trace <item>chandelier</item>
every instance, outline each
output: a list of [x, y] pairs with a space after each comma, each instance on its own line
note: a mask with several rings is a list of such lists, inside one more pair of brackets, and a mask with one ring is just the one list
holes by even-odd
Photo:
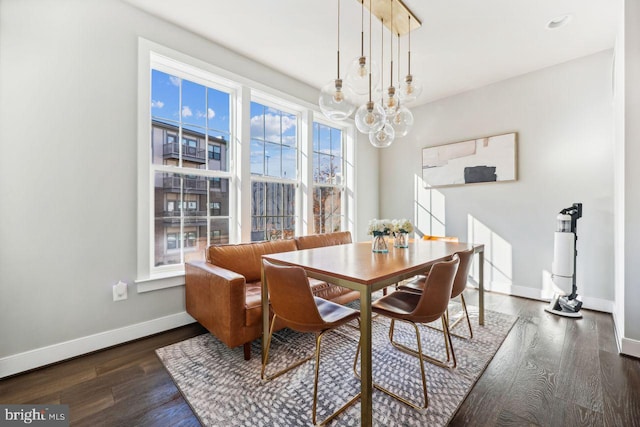
[[[377, 148], [389, 147], [394, 140], [407, 135], [413, 124], [413, 115], [406, 105], [417, 99], [423, 89], [411, 73], [411, 54], [410, 33], [421, 26], [420, 22], [400, 0], [358, 0], [361, 4], [361, 54], [351, 62], [344, 80], [340, 77], [340, 0], [338, 0], [337, 77], [322, 87], [319, 98], [320, 109], [327, 118], [337, 121], [347, 119], [355, 111], [354, 121], [358, 130], [364, 134], [368, 134], [371, 144]], [[407, 64], [407, 75], [394, 86], [393, 73], [393, 35], [397, 36], [399, 60], [400, 54], [400, 36], [408, 35]], [[372, 25], [372, 15], [380, 20], [382, 29], [381, 58], [380, 66], [373, 61], [371, 49]], [[384, 85], [382, 69], [384, 60], [384, 27], [388, 28], [390, 39], [390, 67], [389, 86], [386, 91], [382, 89]], [[365, 57], [364, 40], [364, 6], [369, 9], [369, 55]], [[400, 76], [400, 61], [398, 60], [398, 78]]]

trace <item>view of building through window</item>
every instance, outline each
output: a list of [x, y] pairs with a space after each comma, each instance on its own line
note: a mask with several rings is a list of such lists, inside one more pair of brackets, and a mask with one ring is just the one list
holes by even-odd
[[194, 259], [203, 259], [206, 246], [211, 243], [227, 243], [229, 239], [229, 179], [215, 176], [218, 171], [229, 171], [230, 109], [230, 97], [227, 93], [156, 70], [152, 70], [151, 117], [152, 168], [154, 172], [154, 266], [179, 264]]
[[314, 233], [324, 233], [340, 231], [343, 217], [342, 204], [342, 196], [344, 188], [344, 176], [343, 171], [344, 165], [343, 136], [341, 130], [314, 122], [313, 127], [313, 201]]
[[252, 195], [251, 214], [252, 220], [251, 237], [252, 241], [266, 240], [293, 237], [295, 233], [296, 209], [295, 198], [298, 175], [298, 161], [297, 134], [298, 116], [255, 102], [251, 102], [251, 150], [250, 159], [252, 179]]
[[[345, 162], [347, 128], [330, 126], [320, 118], [309, 123], [313, 132], [300, 132], [301, 127], [306, 130], [306, 117], [313, 119], [314, 113], [288, 100], [281, 100], [195, 66], [166, 60], [159, 56], [151, 62], [149, 107], [150, 115], [150, 145], [148, 165], [150, 182], [142, 187], [145, 192], [151, 189], [150, 200], [140, 209], [147, 209], [151, 236], [148, 246], [138, 252], [151, 254], [149, 265], [152, 274], [181, 270], [185, 262], [204, 259], [206, 247], [211, 244], [235, 243], [247, 238], [253, 241], [293, 238], [299, 232], [324, 233], [343, 230], [347, 225]], [[242, 129], [249, 120], [248, 151], [244, 152], [243, 141], [236, 140], [235, 129]], [[234, 104], [242, 105], [244, 96], [251, 97], [250, 108], [236, 118]], [[311, 222], [311, 230], [306, 229], [307, 220]], [[305, 210], [308, 202], [312, 212]]]

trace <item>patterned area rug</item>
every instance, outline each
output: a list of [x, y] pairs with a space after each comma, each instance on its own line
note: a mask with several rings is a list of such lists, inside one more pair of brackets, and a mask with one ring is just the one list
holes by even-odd
[[[155, 351], [201, 422], [205, 426], [311, 426], [311, 409], [313, 394], [314, 360], [310, 361], [270, 382], [260, 380], [261, 359], [260, 339], [253, 343], [251, 361], [244, 361], [242, 348], [230, 349], [210, 334], [204, 334]], [[453, 337], [453, 344], [458, 363], [457, 369], [444, 369], [425, 362], [430, 406], [425, 410], [417, 411], [376, 390], [373, 395], [374, 425], [385, 426], [444, 426], [449, 422], [506, 337], [517, 318], [513, 316], [489, 311], [485, 311], [485, 326], [478, 326], [478, 311], [476, 307], [469, 307], [474, 335], [472, 340]], [[322, 343], [318, 399], [318, 419], [322, 420], [360, 391], [360, 384], [353, 372], [353, 364], [359, 332], [354, 328], [346, 326], [325, 335]], [[416, 402], [421, 402], [422, 392], [418, 359], [399, 351], [388, 342], [389, 321], [381, 316], [373, 319], [373, 376], [375, 382]], [[313, 354], [315, 342], [314, 334], [301, 334], [285, 329], [273, 335], [268, 372], [273, 373], [303, 356]], [[421, 326], [423, 349], [427, 354], [441, 358], [446, 356], [442, 332]], [[329, 424], [333, 426], [358, 426], [360, 417], [360, 403], [358, 401]], [[414, 329], [409, 325], [396, 322], [395, 340], [416, 349]], [[462, 321], [455, 329], [456, 333], [467, 334], [466, 322]], [[451, 319], [461, 314], [459, 308], [452, 306]]]

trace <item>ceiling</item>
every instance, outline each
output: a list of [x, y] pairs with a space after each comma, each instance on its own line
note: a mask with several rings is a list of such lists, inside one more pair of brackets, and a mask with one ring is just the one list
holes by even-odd
[[[609, 0], [402, 0], [424, 25], [411, 33], [411, 72], [424, 86], [423, 95], [413, 104], [421, 104], [614, 47], [619, 9]], [[321, 0], [123, 0], [132, 5], [319, 89], [336, 76], [337, 18], [337, 1]], [[361, 7], [359, 0], [341, 0], [341, 66], [343, 76], [350, 61], [360, 55]], [[381, 24], [374, 19], [372, 36], [373, 59], [380, 61]], [[546, 27], [549, 20], [571, 13], [572, 17], [567, 25], [551, 30]], [[386, 88], [389, 80], [389, 33], [385, 30], [385, 83]], [[400, 65], [403, 76], [407, 71], [406, 39], [402, 38]], [[397, 77], [397, 43], [393, 42], [395, 71]], [[365, 34], [368, 34], [368, 19], [365, 17]]]

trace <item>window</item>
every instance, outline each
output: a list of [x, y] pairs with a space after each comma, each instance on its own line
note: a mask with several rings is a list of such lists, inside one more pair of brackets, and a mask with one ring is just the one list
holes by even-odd
[[293, 237], [295, 233], [296, 211], [296, 193], [298, 174], [298, 159], [297, 138], [298, 116], [257, 102], [251, 102], [251, 152], [250, 157], [252, 180], [252, 194], [251, 214], [252, 220], [251, 241], [276, 239]]
[[[229, 220], [220, 216], [229, 214], [229, 185], [222, 185], [230, 179], [228, 159], [223, 154], [230, 139], [231, 121], [230, 112], [231, 94], [215, 87], [215, 82], [193, 76], [180, 70], [167, 70], [161, 65], [151, 70], [151, 167], [154, 177], [154, 188], [153, 237], [154, 241], [153, 266], [159, 268], [175, 266], [181, 268], [184, 262], [195, 259], [204, 259], [204, 249], [209, 243], [210, 231], [214, 220], [216, 229], [228, 236]], [[215, 210], [206, 209], [214, 199], [220, 208]]]
[[209, 159], [214, 160], [221, 160], [221, 147], [218, 145], [209, 145], [209, 150], [208, 155]]
[[[139, 74], [138, 191], [138, 291], [142, 292], [183, 284], [184, 262], [204, 258], [205, 245], [278, 238], [336, 229], [354, 229], [352, 189], [354, 144], [352, 126], [348, 124], [330, 126], [318, 117], [318, 126], [313, 123], [314, 108], [288, 95], [277, 94], [266, 87], [207, 63], [140, 38]], [[236, 138], [236, 130], [250, 129], [246, 144]]]
[[340, 231], [342, 227], [344, 213], [342, 209], [344, 188], [344, 148], [343, 131], [317, 122], [313, 122], [313, 227], [314, 233], [324, 233]]

